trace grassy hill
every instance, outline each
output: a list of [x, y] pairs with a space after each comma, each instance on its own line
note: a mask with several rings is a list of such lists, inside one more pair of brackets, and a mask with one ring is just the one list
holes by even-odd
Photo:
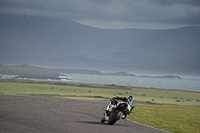
[[19, 65], [9, 66], [0, 64], [0, 74], [17, 75], [19, 75], [16, 77], [21, 78], [43, 78], [41, 79], [46, 78], [51, 78], [55, 79], [55, 78], [57, 79], [59, 75], [59, 74], [52, 72], [48, 71], [45, 69], [39, 67], [26, 65]]

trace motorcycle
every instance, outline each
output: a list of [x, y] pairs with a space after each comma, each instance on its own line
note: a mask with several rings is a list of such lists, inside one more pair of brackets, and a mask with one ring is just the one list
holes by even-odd
[[108, 124], [111, 125], [112, 125], [121, 118], [124, 119], [125, 119], [125, 117], [124, 112], [129, 109], [130, 111], [130, 105], [125, 102], [119, 102], [115, 105], [108, 105], [107, 109], [105, 111], [107, 112], [103, 114], [105, 115], [101, 118], [101, 122], [104, 123], [106, 121], [108, 121]]

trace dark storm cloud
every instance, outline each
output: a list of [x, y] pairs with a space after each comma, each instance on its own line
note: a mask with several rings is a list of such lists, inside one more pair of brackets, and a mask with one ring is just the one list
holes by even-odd
[[53, 16], [62, 17], [66, 17], [85, 24], [97, 27], [104, 28], [118, 28], [139, 27], [143, 28], [147, 27], [152, 28], [159, 27], [167, 27], [167, 25], [181, 26], [182, 25], [200, 25], [200, 0], [138, 0], [41, 0], [3, 0], [0, 4], [0, 12], [3, 13], [19, 14], [30, 15], [42, 16], [55, 17]]
[[189, 0], [152, 0], [152, 2], [155, 2], [164, 6], [176, 4], [182, 4], [193, 5], [196, 6], [194, 5], [199, 6], [200, 5], [200, 1], [198, 0], [191, 0], [193, 1]]

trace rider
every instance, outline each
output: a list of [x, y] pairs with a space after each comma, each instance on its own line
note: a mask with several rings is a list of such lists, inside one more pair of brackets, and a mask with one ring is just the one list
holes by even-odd
[[[123, 111], [123, 113], [121, 117], [123, 119], [125, 119], [128, 113], [129, 115], [134, 107], [134, 103], [133, 102], [134, 98], [131, 94], [130, 96], [127, 97], [129, 98], [123, 97], [117, 97], [117, 96], [112, 98], [110, 103], [106, 109], [105, 112], [106, 110], [105, 115], [105, 120], [107, 115], [108, 116], [109, 115], [109, 112], [111, 112], [113, 107], [116, 105], [117, 105], [119, 99], [120, 100], [121, 100], [127, 103], [129, 104], [127, 105], [129, 105], [125, 111]], [[107, 116], [107, 120], [108, 118]]]

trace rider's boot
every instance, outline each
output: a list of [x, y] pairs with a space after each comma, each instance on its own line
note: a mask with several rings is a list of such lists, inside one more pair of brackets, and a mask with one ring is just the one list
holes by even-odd
[[121, 114], [121, 118], [124, 119], [126, 118], [127, 114]]
[[123, 114], [121, 116], [122, 119], [125, 119], [128, 113], [129, 114], [130, 114], [127, 108], [124, 112], [123, 110]]

